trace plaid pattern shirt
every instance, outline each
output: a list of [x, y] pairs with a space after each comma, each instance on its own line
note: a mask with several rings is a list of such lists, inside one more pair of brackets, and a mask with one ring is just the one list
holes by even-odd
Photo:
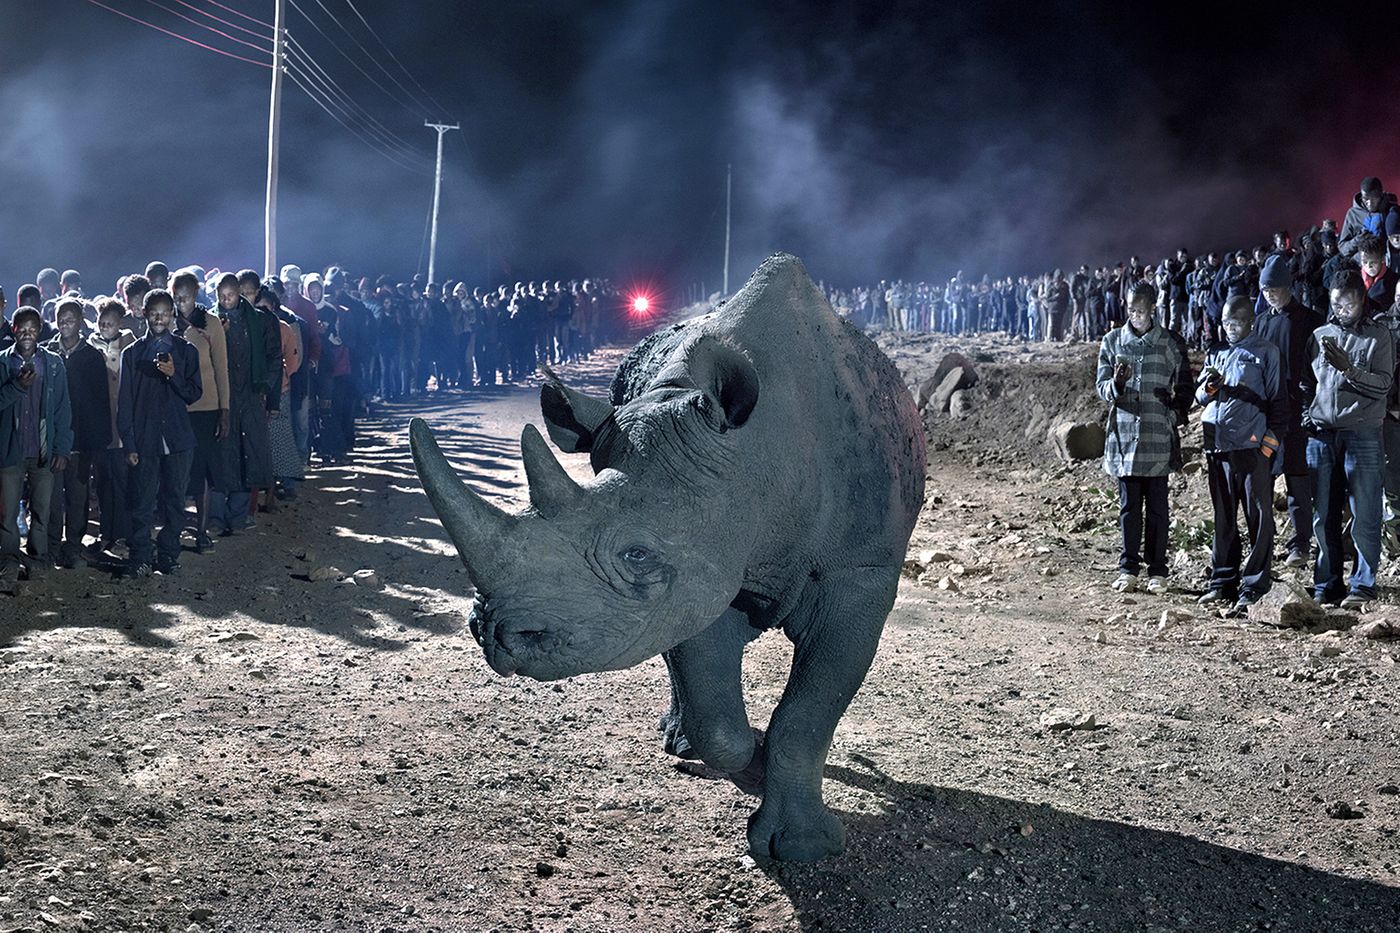
[[[1126, 324], [1108, 331], [1101, 342], [1096, 377], [1097, 395], [1109, 404], [1103, 470], [1113, 477], [1159, 477], [1180, 469], [1182, 462], [1178, 429], [1185, 424], [1194, 389], [1186, 346], [1179, 336], [1157, 324], [1140, 337]], [[1120, 393], [1112, 374], [1120, 357], [1127, 361], [1133, 372]]]

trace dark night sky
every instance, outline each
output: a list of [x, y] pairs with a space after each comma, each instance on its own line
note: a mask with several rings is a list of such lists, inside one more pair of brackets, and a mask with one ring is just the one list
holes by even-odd
[[[814, 276], [844, 283], [878, 277], [1027, 272], [1188, 248], [1247, 245], [1343, 212], [1362, 175], [1374, 173], [1400, 188], [1392, 113], [1400, 81], [1393, 55], [1365, 52], [1338, 24], [1355, 18], [1321, 7], [1307, 15], [1220, 5], [1200, 14], [1122, 4], [969, 5], [631, 0], [582, 4], [356, 0], [356, 5], [446, 112], [429, 114], [392, 102], [289, 8], [289, 30], [337, 81], [430, 165], [434, 134], [421, 126], [425, 115], [461, 121], [464, 132], [447, 135], [439, 277], [572, 277], [593, 273], [678, 287], [701, 280], [716, 289], [722, 260], [725, 162], [735, 170], [734, 280], [774, 249], [801, 254]], [[82, 0], [0, 0], [0, 280], [10, 292], [43, 265], [82, 268], [91, 294], [151, 258], [229, 268], [260, 266], [268, 72], [162, 36]], [[283, 119], [281, 260], [407, 277], [419, 268], [432, 183], [370, 151], [289, 84]], [[164, 12], [151, 0], [103, 0], [111, 6], [251, 55]], [[378, 48], [342, 0], [321, 0], [373, 52]], [[355, 49], [314, 0], [297, 0], [345, 49]], [[270, 21], [272, 0], [221, 0]], [[394, 88], [358, 51], [364, 69]], [[236, 21], [204, 0], [189, 2]], [[199, 18], [175, 0], [159, 3]]]

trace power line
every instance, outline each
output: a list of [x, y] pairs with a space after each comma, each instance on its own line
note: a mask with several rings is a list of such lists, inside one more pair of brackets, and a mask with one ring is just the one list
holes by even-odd
[[442, 113], [446, 110], [403, 64], [375, 30], [371, 27], [355, 5], [353, 0], [346, 0], [347, 4], [367, 30], [404, 73], [427, 97]]
[[379, 154], [403, 168], [421, 175], [428, 175], [427, 171], [404, 162], [391, 151], [375, 141], [373, 137], [366, 135], [348, 123], [325, 103], [307, 84], [303, 82], [297, 72], [289, 70], [285, 74], [323, 110], [347, 130]]
[[214, 6], [227, 11], [269, 29], [275, 29], [274, 24], [260, 20], [232, 7], [227, 6], [217, 0], [207, 0]]
[[[380, 90], [401, 106], [404, 106], [404, 101], [367, 72], [357, 61], [330, 37], [300, 6], [295, 0], [288, 0], [293, 9], [343, 57], [360, 73]], [[411, 100], [408, 105], [411, 110], [415, 106]]]
[[215, 27], [202, 23], [155, 0], [146, 0], [146, 2], [191, 24], [219, 35], [224, 38], [266, 54], [271, 54], [271, 50], [231, 35]]
[[86, 0], [91, 4], [103, 8], [124, 18], [190, 44], [226, 57], [271, 69], [272, 63], [255, 60], [214, 47], [174, 31], [161, 27], [103, 3], [98, 0]]
[[418, 98], [379, 62], [378, 58], [372, 55], [365, 47], [340, 21], [326, 6], [323, 0], [313, 0], [321, 9], [357, 47], [362, 53], [372, 61], [379, 70], [410, 97], [416, 106], [423, 107], [425, 118], [428, 114], [430, 109], [423, 105], [422, 100]]
[[268, 42], [273, 42], [273, 37], [237, 24], [211, 13], [184, 0], [173, 0], [177, 3], [221, 24], [254, 36]]
[[363, 124], [361, 128], [374, 137], [388, 148], [409, 159], [422, 158], [406, 144], [396, 137], [366, 113], [358, 113], [359, 107], [350, 99], [344, 97], [327, 86], [325, 81], [309, 70], [304, 62], [289, 57], [287, 61], [289, 69], [295, 69], [299, 76], [315, 86], [318, 93], [337, 108], [347, 119]]
[[399, 147], [411, 154], [417, 155], [412, 146], [373, 116], [368, 109], [361, 105], [332, 78], [320, 64], [296, 40], [292, 35], [288, 33], [289, 49], [298, 59], [297, 64], [305, 70], [308, 66], [311, 70], [307, 77], [316, 79], [318, 84], [329, 94], [337, 97], [359, 114], [359, 118], [378, 129], [381, 135], [391, 140]]

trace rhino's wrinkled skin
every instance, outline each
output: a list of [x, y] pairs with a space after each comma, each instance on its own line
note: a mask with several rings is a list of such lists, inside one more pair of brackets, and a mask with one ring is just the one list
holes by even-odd
[[[512, 516], [485, 502], [460, 483], [420, 420], [410, 430], [415, 461], [433, 504], [462, 556], [478, 593], [471, 624], [493, 670], [545, 679], [630, 666], [662, 652], [672, 680], [672, 708], [662, 720], [668, 749], [726, 771], [764, 774], [763, 802], [749, 820], [748, 842], [755, 855], [810, 861], [842, 850], [845, 830], [822, 802], [822, 769], [835, 727], [868, 670], [895, 593], [905, 549], [924, 495], [925, 444], [914, 402], [895, 368], [861, 332], [837, 318], [796, 257], [777, 255], [767, 261], [722, 309], [649, 336], [619, 366], [609, 400], [589, 398], [550, 378], [540, 392], [548, 434], [564, 451], [588, 451], [596, 477], [582, 486], [570, 479], [533, 426], [521, 438], [532, 506]], [[789, 681], [760, 747], [756, 747], [739, 688], [743, 646], [765, 629], [780, 627], [796, 645]]]

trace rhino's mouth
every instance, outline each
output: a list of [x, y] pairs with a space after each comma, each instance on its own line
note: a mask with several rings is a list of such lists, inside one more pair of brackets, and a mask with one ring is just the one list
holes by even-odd
[[530, 676], [547, 676], [549, 670], [560, 666], [559, 652], [569, 641], [565, 633], [539, 619], [526, 616], [517, 617], [488, 594], [477, 593], [468, 621], [471, 632], [483, 649], [488, 665], [499, 674], [505, 676], [520, 673]]

